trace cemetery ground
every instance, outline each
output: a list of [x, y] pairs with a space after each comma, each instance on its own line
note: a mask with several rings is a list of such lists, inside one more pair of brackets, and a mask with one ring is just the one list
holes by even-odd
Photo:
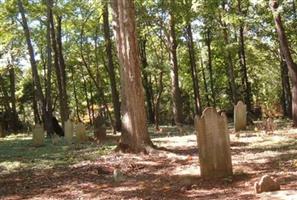
[[272, 135], [268, 135], [263, 131], [255, 131], [253, 127], [246, 131], [242, 131], [238, 139], [230, 128], [232, 162], [234, 176], [229, 178], [213, 180], [203, 180], [200, 176], [197, 144], [196, 137], [193, 127], [184, 127], [181, 134], [177, 128], [164, 126], [159, 134], [150, 128], [151, 136], [155, 144], [161, 148], [148, 154], [127, 154], [117, 153], [113, 151], [120, 135], [108, 135], [106, 143], [98, 143], [90, 141], [82, 144], [74, 144], [70, 146], [61, 139], [55, 146], [50, 139], [46, 139], [46, 145], [37, 148], [31, 145], [31, 135], [23, 134], [13, 135], [0, 139], [0, 199], [208, 199], [258, 199], [262, 196], [254, 194], [254, 183], [259, 180], [262, 175], [268, 174], [277, 179], [281, 185], [281, 190], [292, 190], [297, 188], [297, 130], [290, 128], [290, 123], [283, 121], [279, 121], [277, 130]]

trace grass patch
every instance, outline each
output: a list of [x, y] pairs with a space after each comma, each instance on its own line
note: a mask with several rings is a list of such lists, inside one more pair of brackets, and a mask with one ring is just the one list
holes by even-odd
[[75, 144], [69, 145], [62, 138], [57, 144], [53, 145], [50, 139], [45, 139], [45, 145], [40, 147], [33, 147], [32, 145], [31, 136], [21, 134], [17, 135], [11, 135], [5, 138], [0, 138], [0, 173], [9, 173], [24, 169], [46, 169], [55, 167], [60, 166], [66, 166], [70, 165], [86, 160], [97, 160], [100, 156], [108, 154], [115, 148], [115, 144], [112, 142], [103, 145], [99, 145], [95, 143], [88, 142], [81, 144]]

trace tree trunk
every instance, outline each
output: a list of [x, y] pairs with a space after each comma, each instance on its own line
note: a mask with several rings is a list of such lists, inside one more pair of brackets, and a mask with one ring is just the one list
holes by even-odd
[[108, 2], [104, 3], [104, 11], [103, 15], [104, 27], [103, 25], [104, 30], [104, 34], [105, 44], [106, 54], [108, 62], [107, 64], [108, 66], [108, 73], [109, 75], [111, 92], [113, 105], [114, 109], [115, 127], [116, 130], [119, 131], [121, 130], [121, 119], [119, 95], [117, 88], [115, 72], [113, 61], [112, 47], [112, 43], [111, 40], [108, 15], [109, 14], [108, 9]]
[[297, 65], [293, 60], [292, 55], [290, 51], [288, 42], [287, 38], [282, 22], [280, 14], [277, 11], [279, 5], [277, 0], [271, 0], [270, 2], [270, 6], [272, 11], [274, 15], [274, 20], [276, 27], [276, 29], [281, 48], [281, 52], [282, 52], [289, 70], [289, 76], [291, 80], [292, 84], [292, 112], [293, 126], [297, 128]]
[[[242, 77], [242, 84], [244, 89], [245, 95], [244, 94], [245, 103], [247, 107], [247, 112], [250, 113], [251, 111], [251, 90], [250, 83], [248, 79], [247, 67], [246, 62], [245, 47], [244, 34], [244, 30], [243, 23], [241, 23], [239, 29], [239, 62], [241, 67]], [[241, 4], [241, 0], [238, 0], [238, 11], [239, 15], [242, 15]]]
[[53, 132], [53, 123], [52, 118], [53, 120], [52, 109], [52, 103], [51, 90], [52, 82], [51, 84], [52, 70], [52, 39], [55, 40], [53, 39], [55, 38], [51, 38], [51, 22], [52, 4], [53, 6], [52, 0], [47, 0], [47, 78], [45, 86], [46, 88], [46, 99], [45, 97], [46, 107], [45, 119], [46, 121], [45, 125], [47, 132], [48, 136], [52, 136]]
[[72, 72], [71, 76], [73, 85], [73, 92], [75, 101], [76, 111], [76, 116], [78, 121], [81, 122], [83, 121], [80, 119], [79, 110], [79, 103], [77, 95], [76, 82], [74, 78], [74, 70], [75, 69], [71, 68], [71, 72]]
[[158, 86], [159, 84], [157, 96], [155, 100], [154, 107], [155, 128], [158, 132], [160, 130], [159, 126], [160, 116], [159, 118], [160, 114], [160, 109], [161, 97], [163, 90], [163, 72], [162, 70], [159, 77], [159, 81]]
[[198, 77], [196, 68], [197, 68], [196, 64], [195, 49], [193, 39], [191, 23], [188, 23], [186, 30], [187, 32], [187, 40], [189, 56], [190, 63], [190, 67], [192, 82], [193, 83], [194, 95], [195, 109], [195, 113], [196, 115], [200, 115], [202, 114], [201, 107], [201, 101], [199, 88]]
[[54, 60], [56, 76], [58, 84], [59, 98], [60, 112], [61, 120], [64, 127], [64, 122], [66, 122], [69, 116], [69, 112], [67, 100], [68, 99], [67, 95], [66, 86], [65, 66], [63, 57], [62, 52], [61, 31], [61, 22], [58, 23], [58, 31], [57, 37], [56, 34], [54, 20], [52, 12], [52, 7], [51, 7], [49, 20], [50, 20], [51, 27], [50, 32], [51, 30], [52, 44], [52, 48], [54, 52]]
[[[45, 101], [41, 86], [39, 77], [38, 72], [35, 56], [32, 44], [31, 39], [30, 33], [25, 14], [25, 10], [23, 6], [22, 0], [18, 0], [18, 7], [21, 15], [22, 21], [22, 25], [24, 30], [27, 46], [30, 58], [32, 73], [34, 84], [34, 90], [36, 97], [37, 104], [38, 106], [38, 110], [42, 110], [43, 117], [44, 115], [45, 117], [46, 110], [45, 105]], [[47, 123], [47, 121], [44, 122]]]
[[10, 94], [11, 110], [11, 114], [12, 124], [11, 122], [12, 127], [11, 127], [13, 131], [16, 131], [20, 129], [21, 127], [21, 123], [20, 123], [16, 107], [16, 96], [15, 94], [16, 90], [15, 85], [16, 87], [15, 78], [15, 71], [14, 66], [15, 65], [11, 64], [9, 66], [9, 70], [10, 88]]
[[213, 72], [212, 67], [212, 55], [211, 44], [212, 40], [211, 35], [211, 31], [209, 27], [207, 31], [207, 36], [206, 40], [208, 52], [208, 67], [210, 82], [211, 89], [212, 105], [214, 107], [216, 107], [216, 98], [214, 88]]
[[209, 106], [210, 108], [210, 102], [209, 97], [207, 84], [205, 72], [203, 61], [201, 58], [201, 62], [202, 76], [204, 85], [205, 95], [208, 108]]
[[[234, 105], [237, 104], [238, 99], [237, 98], [237, 90], [235, 80], [234, 71], [234, 67], [232, 57], [232, 55], [229, 49], [227, 48], [226, 48], [225, 57], [226, 55], [227, 69], [227, 75], [229, 80], [229, 84], [231, 91], [231, 97], [232, 102]], [[220, 23], [222, 28], [224, 40], [225, 46], [226, 47], [229, 45], [228, 28], [226, 23], [222, 21], [221, 15], [220, 17]], [[227, 12], [226, 8], [225, 7], [225, 2], [223, 1], [222, 5], [223, 9]]]
[[146, 147], [153, 145], [148, 134], [147, 121], [145, 109], [144, 94], [141, 80], [140, 57], [136, 34], [135, 9], [133, 0], [112, 0], [111, 2], [113, 13], [114, 29], [117, 47], [117, 50], [121, 68], [120, 72], [121, 78], [122, 116], [123, 116], [122, 125], [122, 134], [119, 147], [125, 148], [134, 152], [146, 151]]
[[174, 121], [176, 125], [179, 125], [183, 123], [182, 102], [180, 89], [179, 84], [178, 64], [177, 57], [177, 45], [175, 27], [175, 19], [174, 14], [171, 9], [169, 16], [169, 37], [168, 42], [170, 58], [171, 70], [170, 74], [171, 78], [171, 87], [172, 87], [171, 91], [173, 106], [173, 113]]
[[148, 119], [150, 123], [154, 123], [154, 118], [153, 99], [153, 93], [152, 86], [149, 82], [148, 78], [148, 74], [146, 70], [146, 69], [148, 66], [148, 64], [146, 54], [146, 44], [147, 40], [145, 39], [141, 39], [140, 42], [140, 52], [142, 67], [143, 83], [145, 91], [146, 100], [147, 106]]
[[285, 117], [287, 117], [291, 118], [292, 116], [292, 103], [291, 88], [289, 79], [288, 74], [288, 67], [281, 52], [280, 53], [280, 65], [281, 71], [282, 89], [282, 97], [281, 99], [283, 107], [283, 113]]

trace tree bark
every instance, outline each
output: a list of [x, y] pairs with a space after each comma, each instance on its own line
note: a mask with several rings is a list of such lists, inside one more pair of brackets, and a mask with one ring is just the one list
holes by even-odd
[[153, 98], [153, 93], [152, 86], [149, 82], [148, 78], [148, 74], [146, 70], [148, 66], [148, 64], [146, 54], [146, 44], [147, 40], [145, 39], [141, 39], [140, 42], [140, 54], [142, 66], [143, 84], [144, 86], [147, 106], [148, 119], [150, 123], [154, 123], [154, 117]]
[[110, 84], [112, 99], [114, 109], [115, 127], [116, 130], [119, 131], [121, 130], [121, 114], [120, 107], [119, 94], [117, 88], [114, 63], [113, 62], [112, 43], [110, 33], [109, 21], [108, 16], [109, 15], [108, 8], [108, 2], [104, 3], [104, 11], [103, 15], [104, 27], [103, 25], [104, 30], [104, 34], [105, 44], [106, 54], [108, 62], [107, 62], [109, 78], [110, 80]]
[[176, 125], [179, 125], [183, 123], [182, 102], [180, 89], [179, 84], [178, 64], [177, 57], [177, 45], [175, 27], [175, 17], [173, 12], [171, 8], [169, 15], [169, 37], [168, 42], [170, 59], [171, 69], [170, 67], [171, 87], [171, 92], [173, 107], [173, 113], [174, 121]]
[[[242, 84], [244, 89], [245, 95], [244, 94], [245, 103], [247, 107], [247, 112], [251, 113], [251, 90], [250, 83], [248, 79], [247, 67], [246, 60], [245, 49], [244, 30], [243, 23], [241, 23], [239, 29], [239, 62], [241, 67], [242, 77]], [[242, 15], [241, 2], [241, 0], [238, 0], [238, 11], [239, 15]]]
[[163, 90], [164, 86], [163, 85], [163, 73], [165, 72], [161, 71], [159, 78], [158, 89], [157, 97], [156, 97], [154, 105], [154, 114], [155, 128], [158, 132], [160, 130], [159, 126], [160, 120], [160, 109], [161, 97]]
[[[36, 96], [37, 106], [39, 108], [37, 109], [42, 111], [42, 115], [45, 116], [46, 110], [45, 105], [45, 101], [41, 86], [39, 77], [38, 72], [35, 56], [32, 44], [31, 39], [30, 33], [25, 14], [25, 10], [23, 5], [22, 0], [18, 0], [18, 7], [21, 15], [22, 21], [22, 25], [24, 30], [27, 46], [30, 58], [30, 62], [31, 66], [33, 79], [34, 83], [34, 92]], [[47, 121], [43, 121], [46, 123], [47, 123]]]
[[52, 5], [50, 8], [50, 14], [49, 18], [51, 27], [50, 27], [52, 42], [52, 48], [54, 52], [54, 62], [57, 81], [58, 85], [59, 97], [60, 112], [61, 120], [64, 127], [64, 122], [66, 122], [69, 116], [69, 110], [67, 100], [68, 99], [67, 94], [66, 84], [65, 65], [64, 60], [62, 52], [61, 30], [61, 20], [60, 22], [58, 17], [58, 26], [57, 31], [58, 33], [56, 37], [56, 33], [55, 26], [52, 10]]
[[212, 106], [215, 107], [216, 107], [216, 98], [214, 88], [213, 72], [212, 67], [212, 53], [211, 44], [212, 40], [211, 35], [211, 31], [209, 27], [207, 30], [207, 36], [206, 40], [208, 52], [208, 69], [210, 81], [211, 92], [212, 102]]
[[291, 118], [292, 116], [292, 103], [291, 88], [289, 79], [288, 74], [288, 68], [280, 49], [280, 68], [281, 72], [282, 88], [282, 95], [281, 99], [283, 107], [283, 113], [285, 117], [287, 117]]
[[204, 66], [203, 61], [201, 58], [201, 63], [202, 75], [204, 86], [205, 94], [206, 94], [205, 96], [208, 108], [209, 106], [210, 108], [210, 103], [208, 90], [206, 78]]
[[53, 119], [52, 109], [52, 105], [51, 88], [52, 84], [51, 80], [52, 74], [52, 40], [50, 40], [55, 38], [51, 38], [51, 26], [52, 0], [48, 0], [46, 1], [47, 7], [47, 78], [45, 86], [46, 88], [46, 99], [45, 97], [46, 109], [45, 118], [46, 122], [45, 124], [48, 136], [52, 136], [53, 132], [53, 123], [52, 119]]
[[202, 114], [201, 105], [201, 100], [199, 88], [198, 76], [196, 68], [197, 68], [196, 61], [195, 49], [193, 39], [191, 23], [188, 23], [187, 28], [186, 26], [187, 36], [187, 41], [188, 49], [190, 64], [190, 68], [192, 81], [194, 92], [195, 111], [196, 116], [197, 115], [201, 115]]
[[112, 0], [111, 4], [113, 11], [113, 26], [115, 34], [118, 55], [121, 68], [120, 72], [121, 78], [122, 116], [123, 116], [122, 125], [122, 134], [119, 147], [125, 148], [134, 152], [146, 151], [146, 147], [153, 145], [148, 134], [147, 121], [145, 109], [143, 86], [141, 80], [140, 57], [136, 34], [135, 9], [133, 0]]
[[277, 0], [271, 0], [270, 3], [270, 7], [274, 15], [274, 20], [276, 27], [276, 29], [281, 48], [281, 52], [282, 52], [289, 70], [289, 76], [291, 80], [292, 86], [292, 90], [291, 88], [292, 94], [292, 114], [293, 126], [297, 128], [297, 65], [294, 61], [291, 54], [289, 46], [287, 37], [283, 26], [281, 17], [278, 11], [277, 12], [279, 5]]

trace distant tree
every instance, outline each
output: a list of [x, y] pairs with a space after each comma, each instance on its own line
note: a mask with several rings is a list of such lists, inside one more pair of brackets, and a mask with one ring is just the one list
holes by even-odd
[[279, 2], [276, 0], [271, 0], [270, 3], [270, 7], [274, 15], [274, 20], [278, 37], [280, 43], [281, 51], [288, 67], [289, 72], [289, 76], [291, 80], [292, 84], [292, 90], [291, 88], [292, 94], [292, 112], [293, 126], [297, 128], [297, 65], [294, 61], [290, 50], [288, 41], [282, 21], [282, 19], [278, 9], [279, 7]]

